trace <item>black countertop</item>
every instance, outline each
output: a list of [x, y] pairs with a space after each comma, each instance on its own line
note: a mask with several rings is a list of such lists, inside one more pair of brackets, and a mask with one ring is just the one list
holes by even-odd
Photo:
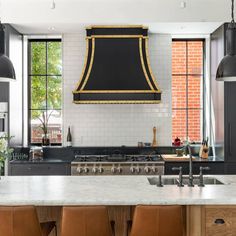
[[[193, 162], [224, 162], [224, 157], [213, 156], [209, 156], [207, 159], [203, 159], [197, 156], [194, 156]], [[183, 160], [165, 160], [165, 162], [188, 162], [190, 161], [185, 159]]]
[[11, 160], [10, 163], [13, 164], [61, 164], [68, 163], [70, 164], [73, 159], [71, 160], [59, 159], [45, 158], [47, 159], [39, 160], [32, 161], [30, 160]]
[[216, 156], [210, 156], [206, 159], [203, 159], [199, 157], [195, 157], [195, 161], [200, 162], [224, 162], [224, 157]]
[[[176, 154], [176, 147], [156, 147], [158, 148], [150, 147], [146, 147], [142, 148], [136, 147], [68, 147], [44, 147], [43, 150], [44, 159], [39, 161], [15, 160], [11, 161], [11, 163], [18, 164], [30, 163], [35, 164], [58, 163], [56, 164], [63, 163], [69, 163], [74, 160], [75, 155], [107, 155], [118, 152], [122, 154], [145, 154], [149, 155], [149, 154], [154, 152], [158, 154]], [[195, 145], [192, 150], [195, 157], [194, 162], [224, 162], [224, 157], [218, 157], [211, 156], [207, 159], [202, 159], [197, 157], [199, 150], [200, 145]], [[21, 153], [29, 155], [29, 147], [23, 148], [25, 147], [15, 147], [14, 150], [15, 153]], [[185, 162], [189, 160], [174, 161], [169, 160], [168, 162]], [[212, 153], [210, 150], [210, 156]]]
[[[70, 164], [73, 160], [75, 158], [69, 159], [64, 159], [56, 158], [58, 159], [52, 158], [45, 158], [42, 160], [37, 160], [33, 161], [27, 160], [11, 160], [10, 163], [15, 164], [59, 164], [68, 163]], [[219, 157], [209, 156], [209, 158], [207, 159], [202, 159], [198, 157], [195, 156], [195, 160], [194, 158], [193, 162], [224, 162], [224, 158], [223, 157]], [[176, 161], [177, 160], [172, 160], [164, 161], [168, 163], [171, 162], [188, 162], [188, 160], [184, 159], [186, 160], [182, 160]]]

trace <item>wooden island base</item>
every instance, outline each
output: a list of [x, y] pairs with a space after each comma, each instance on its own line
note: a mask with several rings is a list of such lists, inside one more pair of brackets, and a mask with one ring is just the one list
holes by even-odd
[[[222, 236], [235, 235], [236, 229], [236, 206], [221, 206], [214, 205], [210, 206], [186, 206], [186, 236]], [[128, 228], [128, 223], [132, 218], [135, 206], [108, 206], [110, 220], [115, 222], [115, 236], [127, 236]], [[61, 214], [62, 206], [38, 206], [37, 210], [40, 222], [51, 220], [57, 221], [58, 232], [58, 236], [60, 236], [60, 230]], [[55, 236], [55, 232], [51, 232], [50, 236]]]

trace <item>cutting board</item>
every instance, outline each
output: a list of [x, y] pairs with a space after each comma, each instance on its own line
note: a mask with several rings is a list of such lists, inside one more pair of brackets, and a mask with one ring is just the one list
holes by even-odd
[[[189, 155], [180, 157], [177, 156], [177, 154], [162, 154], [162, 156], [165, 162], [166, 161], [189, 161]], [[192, 157], [193, 161], [195, 158], [196, 157]]]

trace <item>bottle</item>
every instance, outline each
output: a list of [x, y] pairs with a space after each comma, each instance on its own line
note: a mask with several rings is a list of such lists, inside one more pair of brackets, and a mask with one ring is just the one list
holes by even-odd
[[206, 143], [207, 148], [208, 146], [208, 138], [207, 136]]
[[205, 140], [203, 139], [200, 147], [199, 154], [200, 159], [202, 156], [203, 149], [205, 142]]
[[70, 129], [70, 125], [68, 128], [67, 136], [67, 140], [66, 145], [67, 147], [71, 147], [72, 145], [72, 137]]

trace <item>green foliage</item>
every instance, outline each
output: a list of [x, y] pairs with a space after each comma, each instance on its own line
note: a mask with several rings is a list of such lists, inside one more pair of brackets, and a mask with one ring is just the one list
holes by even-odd
[[44, 42], [31, 42], [31, 74], [35, 75], [46, 74], [46, 43]]
[[47, 102], [47, 107], [51, 109], [61, 109], [62, 99], [61, 101], [62, 90], [62, 86], [61, 88], [62, 82], [61, 76], [59, 77], [54, 76], [50, 76], [49, 78], [48, 76], [48, 85]]
[[62, 58], [61, 46], [61, 42], [48, 42], [48, 66], [47, 64], [48, 70], [48, 74], [53, 75], [61, 75], [62, 73], [62, 62], [61, 58]]
[[46, 107], [46, 77], [36, 76], [32, 76], [31, 79], [31, 109], [45, 109]]
[[0, 171], [2, 166], [3, 168], [4, 164], [4, 162], [8, 157], [9, 159], [10, 155], [13, 151], [13, 149], [11, 148], [9, 148], [8, 144], [9, 140], [13, 137], [9, 137], [5, 135], [6, 136], [1, 136], [0, 139]]
[[37, 109], [51, 109], [49, 110], [57, 109], [61, 109], [61, 102], [62, 86], [61, 88], [62, 79], [61, 75], [62, 71], [61, 44], [61, 42], [31, 42], [31, 109], [33, 109], [31, 113], [31, 119], [39, 119], [42, 124], [43, 124], [41, 128], [45, 131], [50, 115], [43, 111]]

